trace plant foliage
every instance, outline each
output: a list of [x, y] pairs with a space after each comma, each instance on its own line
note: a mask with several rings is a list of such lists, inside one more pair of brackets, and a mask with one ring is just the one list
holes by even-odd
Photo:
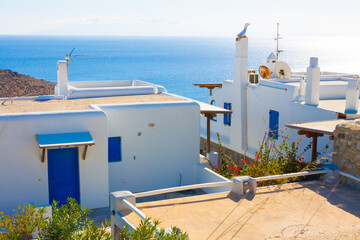
[[111, 234], [106, 229], [108, 222], [99, 226], [94, 225], [93, 220], [88, 216], [91, 210], [83, 207], [74, 199], [69, 198], [66, 205], [60, 206], [55, 200], [52, 205], [52, 216], [49, 218], [44, 218], [43, 215], [45, 211], [45, 208], [37, 208], [33, 205], [26, 204], [22, 207], [20, 206], [15, 210], [13, 215], [11, 216], [4, 215], [4, 213], [0, 212], [0, 240], [14, 240], [31, 239], [34, 232], [38, 231], [38, 239], [43, 240], [90, 240], [94, 239], [99, 240], [108, 240], [112, 239]]
[[[289, 138], [289, 134], [285, 136], [279, 136], [279, 140], [275, 140], [274, 138], [268, 138], [267, 133], [265, 133], [262, 143], [260, 145], [259, 151], [256, 151], [254, 159], [243, 159], [241, 164], [238, 165], [224, 152], [220, 138], [220, 134], [217, 133], [219, 143], [220, 161], [220, 167], [214, 168], [209, 161], [210, 165], [214, 171], [229, 179], [238, 176], [242, 176], [259, 177], [273, 175], [277, 175], [296, 172], [317, 170], [322, 167], [314, 162], [310, 162], [304, 161], [304, 153], [311, 148], [311, 143], [305, 148], [303, 152], [299, 153], [299, 146], [302, 140], [301, 138], [296, 142], [290, 142]], [[295, 178], [281, 179], [264, 182], [259, 182], [258, 185], [263, 186], [268, 185], [281, 184], [305, 179], [302, 177]], [[326, 145], [325, 150], [328, 148]], [[316, 155], [319, 156], [320, 152]]]
[[44, 226], [44, 221], [43, 214], [45, 210], [44, 208], [38, 210], [34, 205], [30, 205], [25, 203], [21, 208], [20, 204], [17, 208], [13, 210], [14, 212], [12, 216], [5, 215], [4, 212], [0, 212], [0, 240], [11, 240], [30, 239], [33, 233], [38, 229]]
[[120, 234], [120, 239], [129, 240], [148, 240], [152, 239], [159, 240], [183, 240], [188, 239], [188, 236], [186, 232], [184, 233], [179, 229], [175, 227], [172, 227], [169, 232], [162, 228], [157, 227], [161, 223], [157, 220], [153, 220], [155, 221], [153, 222], [148, 218], [144, 221], [142, 220], [139, 225], [137, 229], [131, 231], [129, 227], [128, 226], [124, 226], [121, 233]]

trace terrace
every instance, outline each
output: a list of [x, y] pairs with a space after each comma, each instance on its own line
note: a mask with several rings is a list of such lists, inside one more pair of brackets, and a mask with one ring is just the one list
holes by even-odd
[[4, 105], [0, 105], [0, 115], [4, 114], [23, 113], [39, 112], [74, 111], [78, 111], [91, 110], [90, 105], [93, 104], [115, 104], [138, 103], [161, 102], [169, 102], [184, 101], [184, 100], [173, 96], [169, 96], [164, 94], [148, 94], [144, 95], [136, 95], [120, 96], [98, 97], [75, 99], [45, 99], [41, 97], [35, 98], [27, 100], [15, 100], [12, 104], [9, 100]]
[[[111, 194], [111, 209], [115, 208], [120, 211], [113, 211], [112, 217], [113, 231], [121, 224], [133, 227], [138, 226], [140, 220], [149, 217], [153, 219], [159, 219], [161, 222], [160, 226], [166, 228], [176, 226], [188, 233], [190, 239], [357, 239], [360, 235], [360, 203], [358, 199], [360, 191], [342, 183], [344, 177], [352, 177], [341, 172], [333, 171], [328, 171], [324, 178], [320, 180], [252, 189], [251, 181], [244, 185], [244, 191], [247, 185], [250, 190], [241, 195], [235, 185], [237, 181], [233, 180], [231, 192], [224, 192], [173, 199], [140, 203], [135, 203], [137, 198], [171, 191], [171, 189], [165, 189], [142, 193], [118, 192]], [[270, 176], [251, 180], [258, 181], [264, 181], [275, 178], [281, 178], [286, 176]], [[310, 175], [320, 171], [303, 173]], [[216, 183], [212, 183], [206, 187], [216, 186]], [[201, 186], [192, 186], [196, 188]]]

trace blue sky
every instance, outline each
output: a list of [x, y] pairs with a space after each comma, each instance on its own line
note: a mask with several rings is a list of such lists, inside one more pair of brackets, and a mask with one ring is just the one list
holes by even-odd
[[216, 1], [210, 0], [110, 0], [95, 1], [91, 0], [64, 0], [60, 1], [48, 0], [0, 0], [0, 35], [16, 34], [45, 35], [93, 35], [100, 36], [104, 35], [123, 36], [227, 36], [234, 35], [241, 31], [245, 22], [251, 22], [250, 30], [253, 37], [273, 37], [276, 30], [276, 23], [280, 22], [281, 32], [287, 36], [360, 36], [360, 16], [359, 12], [360, 6], [360, 1], [354, 0], [343, 0], [339, 1], [327, 0], [303, 0], [299, 1], [271, 0], [264, 1], [260, 0], [221, 0]]

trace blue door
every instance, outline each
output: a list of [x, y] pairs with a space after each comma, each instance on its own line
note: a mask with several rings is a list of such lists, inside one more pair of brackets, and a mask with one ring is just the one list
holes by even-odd
[[80, 204], [79, 189], [79, 179], [78, 152], [78, 148], [64, 148], [60, 149], [48, 149], [48, 172], [49, 194], [49, 200], [51, 204], [55, 200], [59, 201], [60, 205], [66, 204], [67, 198], [75, 198]]
[[278, 111], [270, 110], [269, 113], [269, 137], [274, 139], [278, 140], [279, 128], [279, 113]]

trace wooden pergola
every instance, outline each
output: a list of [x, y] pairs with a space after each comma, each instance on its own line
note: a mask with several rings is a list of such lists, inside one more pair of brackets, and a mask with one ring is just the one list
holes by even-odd
[[205, 103], [199, 101], [195, 101], [200, 105], [200, 110], [201, 114], [207, 118], [207, 140], [206, 149], [208, 154], [210, 151], [210, 120], [215, 117], [216, 117], [217, 114], [223, 114], [232, 113], [232, 111], [219, 107]]
[[213, 89], [218, 87], [221, 88], [222, 88], [222, 83], [197, 83], [192, 85], [197, 86], [199, 86], [201, 88], [208, 88], [210, 91], [210, 96], [212, 96], [212, 91]]
[[316, 159], [317, 147], [317, 138], [325, 135], [329, 135], [329, 139], [332, 140], [334, 139], [334, 129], [335, 131], [337, 125], [343, 123], [350, 121], [348, 120], [342, 119], [338, 119], [336, 120], [318, 121], [301, 123], [287, 124], [286, 127], [290, 127], [289, 128], [298, 130], [298, 134], [300, 135], [304, 135], [308, 138], [313, 138], [312, 147], [312, 157], [311, 161], [315, 161]]

